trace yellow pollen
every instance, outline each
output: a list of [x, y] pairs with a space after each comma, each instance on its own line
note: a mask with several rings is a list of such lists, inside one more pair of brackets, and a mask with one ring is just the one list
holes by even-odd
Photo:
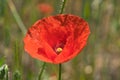
[[56, 49], [57, 54], [58, 53], [62, 52], [62, 47], [61, 49], [60, 47]]

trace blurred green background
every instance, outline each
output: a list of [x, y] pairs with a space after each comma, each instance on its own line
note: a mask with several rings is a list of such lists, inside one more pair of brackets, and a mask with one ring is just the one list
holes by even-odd
[[[87, 45], [84, 49], [78, 56], [62, 65], [62, 76], [63, 80], [120, 80], [120, 4], [120, 0], [67, 0], [66, 5], [64, 11], [64, 13], [68, 14], [72, 14], [83, 17], [88, 22], [90, 26], [91, 32]], [[32, 80], [36, 80], [40, 70], [43, 63], [43, 62], [40, 61], [32, 58], [26, 53], [25, 52], [23, 46], [23, 40], [24, 34], [29, 27], [36, 21], [39, 19], [44, 18], [42, 17], [46, 16], [39, 11], [38, 6], [40, 3], [45, 2], [51, 4], [54, 9], [53, 13], [49, 15], [54, 15], [58, 14], [61, 7], [62, 0], [0, 0], [0, 66], [4, 64], [7, 64], [9, 69], [9, 80]], [[45, 69], [43, 76], [43, 80], [56, 80], [57, 75], [58, 71], [58, 65], [50, 64], [48, 63]], [[18, 79], [15, 79], [15, 77], [18, 77]]]

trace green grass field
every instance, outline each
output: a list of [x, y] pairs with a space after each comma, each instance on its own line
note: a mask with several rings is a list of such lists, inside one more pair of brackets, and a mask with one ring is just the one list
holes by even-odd
[[[83, 18], [89, 23], [91, 32], [87, 45], [78, 56], [71, 60], [67, 62], [62, 64], [62, 80], [120, 80], [120, 4], [119, 6], [120, 0], [67, 0], [64, 10], [63, 14], [71, 14], [79, 16]], [[28, 54], [24, 51], [24, 48], [23, 39], [28, 28], [32, 26], [36, 21], [45, 17], [46, 16], [55, 15], [59, 14], [60, 9], [61, 11], [62, 0], [0, 0], [0, 80], [33, 80], [37, 80], [38, 76], [43, 64], [43, 62], [36, 59], [34, 59]], [[58, 72], [58, 65], [47, 63], [44, 70], [42, 77], [42, 80], [57, 80]], [[51, 4], [53, 8], [53, 12], [49, 14], [45, 15], [39, 11], [38, 6], [41, 2], [45, 2]], [[8, 75], [8, 79], [7, 78]]]

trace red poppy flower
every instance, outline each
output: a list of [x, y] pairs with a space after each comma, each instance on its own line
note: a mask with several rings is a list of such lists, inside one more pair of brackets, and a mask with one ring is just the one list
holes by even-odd
[[38, 5], [38, 7], [39, 11], [43, 13], [44, 14], [49, 14], [53, 12], [53, 8], [50, 4], [44, 3], [42, 3]]
[[56, 64], [65, 62], [73, 58], [80, 53], [80, 52], [86, 44], [87, 39], [90, 33], [89, 26], [87, 22], [81, 18], [80, 17], [68, 14], [60, 14], [56, 16], [51, 16], [37, 21], [28, 31], [24, 39], [24, 41], [25, 47], [24, 45], [25, 51], [26, 51], [34, 58], [47, 62], [53, 63]]

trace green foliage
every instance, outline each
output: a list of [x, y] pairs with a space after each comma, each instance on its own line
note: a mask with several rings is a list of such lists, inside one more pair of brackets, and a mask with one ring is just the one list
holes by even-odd
[[89, 0], [90, 1], [84, 0], [83, 0], [83, 4], [85, 5], [82, 6], [83, 8], [82, 7], [83, 11], [83, 16], [85, 19], [89, 19], [90, 18], [91, 10], [91, 1]]
[[21, 77], [21, 73], [19, 71], [15, 71], [13, 77], [14, 75], [13, 79], [14, 78], [13, 80], [22, 80]]
[[0, 18], [3, 17], [5, 9], [5, 0], [0, 0]]
[[4, 38], [5, 46], [7, 46], [8, 47], [10, 43], [10, 31], [9, 26], [5, 26], [4, 29]]
[[0, 66], [2, 66], [4, 64], [5, 60], [5, 58], [4, 57], [0, 57]]
[[[82, 17], [86, 20], [87, 20], [90, 26], [91, 32], [86, 48], [74, 59], [70, 61], [63, 64], [63, 72], [62, 77], [63, 75], [63, 80], [120, 80], [120, 75], [119, 77], [120, 71], [120, 26], [120, 4], [119, 6], [120, 0], [67, 0], [64, 12], [66, 14], [74, 14]], [[30, 27], [35, 21], [44, 17], [40, 12], [38, 9], [38, 4], [42, 2], [47, 2], [52, 4], [54, 8], [54, 11], [52, 15], [54, 14], [55, 15], [59, 13], [61, 8], [62, 0], [0, 0], [0, 80], [4, 79], [8, 77], [8, 66], [4, 63], [7, 63], [9, 66], [10, 75], [9, 75], [11, 79], [9, 80], [33, 80], [37, 79], [39, 71], [41, 67], [41, 62], [38, 60], [34, 59], [34, 60], [27, 54], [22, 50], [24, 50], [23, 41], [23, 37], [26, 32], [26, 29]], [[44, 80], [52, 79], [56, 77], [57, 71], [57, 65], [47, 64], [47, 66], [45, 70], [42, 78], [47, 78]], [[89, 72], [89, 70], [90, 69], [86, 70], [87, 66], [91, 66], [91, 72]]]
[[8, 80], [8, 66], [5, 64], [1, 66], [0, 69], [0, 79], [4, 80]]

